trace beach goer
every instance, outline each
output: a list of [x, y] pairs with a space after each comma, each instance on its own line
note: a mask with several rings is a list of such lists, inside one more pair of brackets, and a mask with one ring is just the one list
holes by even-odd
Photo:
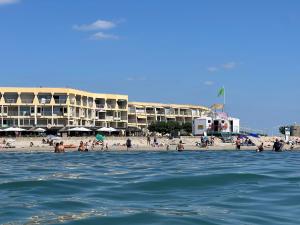
[[59, 147], [59, 143], [56, 143], [54, 152], [57, 153], [59, 153], [60, 152]]
[[91, 149], [90, 148], [89, 142], [86, 142], [84, 146], [85, 147], [84, 151], [87, 152]]
[[264, 143], [260, 143], [262, 144], [258, 146], [257, 152], [261, 152], [264, 151]]
[[33, 147], [34, 146], [33, 142], [30, 142], [30, 147]]
[[180, 139], [178, 146], [177, 144], [177, 148], [176, 149], [180, 152], [184, 150], [184, 146], [182, 141]]
[[158, 145], [157, 138], [155, 135], [154, 140], [154, 146], [157, 146]]
[[83, 141], [81, 141], [79, 147], [78, 146], [78, 151], [82, 151], [82, 153], [85, 149], [85, 147]]
[[65, 152], [65, 150], [64, 143], [62, 142], [60, 142], [59, 147], [59, 152]]
[[108, 150], [108, 144], [107, 142], [105, 148], [106, 146], [106, 150]]
[[147, 145], [150, 146], [151, 144], [151, 138], [148, 134], [147, 139]]
[[166, 150], [168, 151], [170, 149], [170, 145], [168, 144], [167, 143]]
[[281, 151], [282, 145], [279, 141], [280, 140], [276, 139], [273, 146], [273, 149], [276, 153], [277, 152]]
[[237, 138], [236, 143], [236, 149], [239, 150], [241, 149], [241, 142], [240, 138]]
[[132, 147], [131, 139], [129, 137], [126, 142], [127, 151], [128, 150]]

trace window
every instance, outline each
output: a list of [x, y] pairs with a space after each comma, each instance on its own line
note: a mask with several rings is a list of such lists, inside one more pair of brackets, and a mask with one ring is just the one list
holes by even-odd
[[211, 123], [211, 120], [208, 120], [208, 123]]
[[41, 108], [39, 106], [37, 109], [37, 113], [40, 114], [41, 112]]

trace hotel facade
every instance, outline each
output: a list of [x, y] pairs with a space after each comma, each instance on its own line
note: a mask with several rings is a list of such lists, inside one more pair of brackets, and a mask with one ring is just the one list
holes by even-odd
[[68, 88], [24, 88], [0, 87], [0, 127], [4, 128], [9, 127], [19, 127], [28, 129], [35, 127], [40, 127], [50, 129], [60, 129], [64, 127], [111, 127], [119, 129], [127, 129], [128, 127], [141, 128], [146, 128], [150, 124], [157, 121], [176, 121], [184, 123], [188, 122], [192, 122], [194, 118], [197, 118], [209, 111], [207, 107], [192, 105], [166, 104], [154, 103], [132, 102], [128, 102], [128, 95], [110, 94], [99, 94]]

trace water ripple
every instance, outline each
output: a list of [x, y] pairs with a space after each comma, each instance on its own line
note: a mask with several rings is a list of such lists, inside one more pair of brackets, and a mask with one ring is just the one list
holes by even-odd
[[176, 224], [180, 225], [189, 224], [300, 224], [300, 219], [296, 216], [300, 213], [299, 200], [300, 176], [298, 172], [300, 163], [300, 152], [282, 153], [278, 154], [270, 152], [259, 154], [252, 152], [221, 151], [213, 152], [188, 152], [183, 154], [174, 152], [101, 152], [82, 154], [75, 152], [59, 155], [48, 153], [0, 153], [0, 224], [126, 224], [130, 225], [139, 224]]

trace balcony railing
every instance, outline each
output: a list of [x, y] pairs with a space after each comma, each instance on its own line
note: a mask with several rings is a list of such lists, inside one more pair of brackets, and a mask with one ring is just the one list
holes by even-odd
[[5, 99], [5, 102], [8, 103], [17, 103], [17, 99], [13, 99], [7, 98], [9, 99]]
[[114, 118], [113, 116], [106, 116], [106, 120], [112, 121]]
[[104, 109], [105, 108], [105, 104], [96, 104], [96, 108]]
[[21, 102], [25, 104], [32, 104], [33, 103], [33, 99], [21, 99]]
[[8, 111], [8, 116], [18, 116], [18, 112], [16, 111], [10, 111], [9, 113]]
[[68, 100], [64, 99], [55, 99], [55, 104], [66, 104], [66, 101]]
[[51, 99], [41, 98], [43, 99], [39, 99], [39, 103], [42, 104], [50, 104], [51, 103]]
[[125, 106], [123, 105], [119, 105], [118, 108], [121, 109], [127, 109], [127, 108], [126, 104]]
[[107, 108], [110, 109], [115, 109], [116, 107], [116, 105], [113, 105], [107, 104]]

